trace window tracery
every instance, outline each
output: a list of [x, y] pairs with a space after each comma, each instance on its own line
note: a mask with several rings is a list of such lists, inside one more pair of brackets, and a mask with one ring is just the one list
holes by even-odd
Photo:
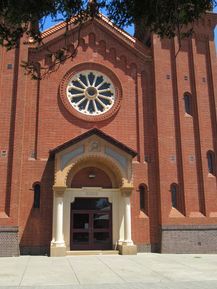
[[82, 71], [73, 76], [69, 82], [67, 88], [67, 97], [70, 103], [74, 109], [83, 114], [91, 116], [92, 115], [94, 116], [103, 114], [110, 110], [114, 104], [115, 98], [115, 91], [114, 86], [111, 80], [107, 76], [102, 73], [92, 70], [93, 71], [88, 70]]

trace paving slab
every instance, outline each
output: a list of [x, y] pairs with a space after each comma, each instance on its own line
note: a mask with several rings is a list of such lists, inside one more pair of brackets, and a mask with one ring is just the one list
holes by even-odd
[[162, 276], [159, 275], [152, 270], [149, 269], [148, 266], [144, 269], [144, 266], [135, 263], [135, 258], [127, 256], [118, 256], [115, 258], [110, 257], [112, 256], [102, 256], [104, 257], [99, 257], [110, 269], [114, 271], [126, 282], [161, 282], [162, 279], [167, 279]]
[[51, 258], [42, 256], [36, 256], [34, 257], [30, 257], [29, 263], [24, 275], [20, 283], [21, 286], [27, 286], [50, 285], [57, 285], [80, 284], [75, 274], [68, 261], [66, 257], [55, 257]]
[[43, 256], [26, 256], [6, 258], [0, 258], [0, 289], [84, 289], [181, 289], [217, 289], [217, 255], [199, 255], [194, 254], [190, 255], [160, 254], [139, 254], [135, 256], [106, 255], [86, 256], [49, 257]]
[[112, 284], [99, 284], [94, 284], [72, 285], [68, 285], [36, 286], [4, 286], [0, 286], [0, 289], [103, 289], [155, 289], [216, 289], [217, 287], [217, 283], [215, 282], [183, 282], [179, 283], [175, 282], [165, 284], [161, 283], [145, 283], [143, 282], [137, 283], [133, 282], [135, 283]]
[[20, 283], [27, 267], [27, 265], [29, 261], [29, 257], [21, 257], [23, 258], [17, 257], [13, 257], [7, 258], [4, 257], [0, 258], [0, 285], [3, 286], [11, 286], [20, 285]]
[[82, 284], [92, 284], [117, 283], [122, 283], [125, 281], [119, 276], [120, 275], [110, 268], [96, 256], [82, 256], [82, 258], [79, 256], [69, 256], [71, 257], [67, 257], [81, 285]]

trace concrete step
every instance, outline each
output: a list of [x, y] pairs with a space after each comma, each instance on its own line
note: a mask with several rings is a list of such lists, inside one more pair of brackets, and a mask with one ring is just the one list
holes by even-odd
[[119, 251], [117, 250], [78, 250], [74, 251], [67, 251], [66, 254], [67, 256], [71, 256], [88, 255], [118, 255], [119, 253]]

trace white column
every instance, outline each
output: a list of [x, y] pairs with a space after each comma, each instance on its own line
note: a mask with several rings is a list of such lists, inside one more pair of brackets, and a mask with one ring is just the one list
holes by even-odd
[[131, 206], [130, 199], [131, 191], [126, 191], [123, 193], [124, 203], [124, 242], [122, 242], [126, 245], [133, 245], [133, 243], [131, 235]]
[[62, 186], [56, 187], [58, 186], [54, 186], [53, 189], [54, 193], [53, 212], [53, 239], [51, 242], [51, 256], [65, 256], [66, 250], [66, 249], [63, 232], [63, 217], [64, 209], [63, 205], [64, 197], [64, 193], [66, 189], [66, 187]]
[[56, 217], [56, 222], [55, 239], [55, 243], [61, 245], [61, 244], [64, 245], [63, 232], [63, 195], [58, 193], [56, 195], [55, 205]]

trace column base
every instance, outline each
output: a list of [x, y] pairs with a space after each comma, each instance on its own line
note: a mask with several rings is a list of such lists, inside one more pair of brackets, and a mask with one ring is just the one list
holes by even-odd
[[53, 257], [57, 257], [66, 256], [66, 248], [65, 243], [61, 243], [61, 244], [59, 243], [51, 242], [50, 251], [50, 256]]
[[132, 240], [126, 240], [121, 242], [123, 243], [121, 245], [131, 246], [135, 245], [134, 244]]
[[132, 244], [133, 245], [129, 245], [123, 244], [118, 246], [119, 252], [122, 255], [137, 255], [137, 246]]

